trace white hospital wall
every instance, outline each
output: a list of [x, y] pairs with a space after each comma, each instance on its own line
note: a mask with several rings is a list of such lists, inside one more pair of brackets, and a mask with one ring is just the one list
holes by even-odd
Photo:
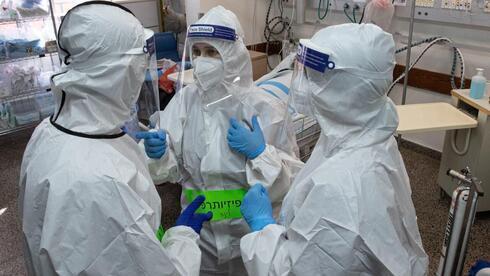
[[200, 0], [200, 9], [202, 13], [206, 13], [210, 9], [215, 6], [220, 5], [234, 12], [237, 16], [244, 30], [245, 36], [245, 44], [249, 45], [259, 43], [264, 41], [263, 32], [265, 25], [265, 19], [269, 1], [261, 0]]

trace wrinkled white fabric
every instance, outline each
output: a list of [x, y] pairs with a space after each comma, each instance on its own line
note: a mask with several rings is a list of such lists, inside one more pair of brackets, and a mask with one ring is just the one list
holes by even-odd
[[[130, 116], [130, 108], [136, 101], [144, 79], [148, 56], [143, 51], [146, 37], [151, 30], [145, 30], [135, 17], [127, 13], [111, 13], [115, 7], [99, 4], [100, 12], [105, 12], [105, 15], [93, 16], [91, 8], [92, 6], [80, 7], [80, 11], [65, 17], [60, 28], [59, 41], [60, 47], [70, 50], [69, 65], [63, 64], [61, 69], [62, 73], [55, 75], [52, 79], [53, 92], [56, 97], [58, 110], [61, 103], [61, 90], [65, 91], [66, 95], [62, 113], [56, 120], [60, 125], [71, 130], [88, 134], [111, 133], [119, 133], [121, 127]], [[61, 59], [65, 59], [67, 53], [61, 50]], [[128, 27], [123, 30], [116, 25], [121, 24]]]
[[[149, 160], [150, 171], [155, 178], [155, 182], [179, 182], [184, 189], [206, 190], [219, 190], [248, 189], [250, 185], [260, 182], [267, 187], [277, 211], [292, 180], [303, 164], [296, 156], [297, 147], [293, 130], [289, 126], [285, 103], [253, 86], [251, 64], [250, 58], [241, 37], [242, 32], [239, 23], [234, 14], [219, 6], [207, 12], [197, 23], [221, 25], [235, 29], [239, 37], [235, 42], [215, 39], [194, 38], [190, 43], [205, 42], [216, 48], [223, 60], [224, 68], [224, 80], [214, 89], [203, 91], [193, 84], [186, 87], [176, 94], [164, 111], [157, 114], [151, 119], [159, 122], [158, 126], [167, 132], [167, 151], [160, 160]], [[205, 224], [201, 234], [202, 263], [201, 268], [201, 275], [242, 275], [246, 273], [240, 255], [239, 240], [249, 229], [244, 219], [228, 219]], [[264, 152], [253, 160], [248, 160], [243, 156], [231, 150], [226, 139], [231, 117], [250, 121], [253, 115], [257, 115], [267, 144]], [[186, 207], [188, 203], [183, 195], [181, 200], [182, 207]]]
[[161, 203], [146, 166], [144, 157], [134, 141], [127, 135], [114, 139], [92, 139], [69, 135], [56, 129], [46, 118], [36, 129], [26, 149], [22, 163], [20, 185], [20, 212], [22, 220], [27, 268], [31, 275], [199, 275], [201, 253], [197, 244], [199, 237], [190, 227], [176, 227], [168, 230], [161, 245], [155, 234], [160, 225], [161, 211]]
[[262, 230], [247, 235], [241, 239], [242, 257], [250, 275], [423, 275], [427, 273], [428, 258], [423, 249], [415, 214], [408, 177], [393, 135], [399, 122], [394, 105], [384, 94], [391, 81], [394, 64], [394, 42], [391, 36], [372, 24], [345, 24], [322, 29], [314, 35], [310, 43], [329, 49], [332, 61], [336, 62], [336, 69], [312, 75], [311, 96], [312, 110], [322, 129], [321, 136], [310, 158], [296, 178], [282, 205], [279, 224], [269, 225]]
[[[201, 254], [198, 245], [199, 236], [189, 227], [179, 226], [168, 230], [161, 243], [157, 240], [156, 233], [160, 225], [161, 211], [161, 201], [150, 176], [144, 155], [132, 139], [118, 130], [124, 121], [131, 102], [138, 96], [145, 72], [145, 54], [128, 54], [131, 49], [141, 49], [145, 44], [143, 27], [134, 16], [118, 7], [101, 4], [92, 4], [74, 8], [67, 15], [60, 31], [64, 48], [72, 54], [70, 65], [64, 66], [65, 73], [54, 78], [55, 95], [58, 105], [57, 119], [45, 119], [35, 130], [27, 146], [22, 162], [20, 178], [19, 207], [24, 237], [24, 252], [29, 275], [199, 275]], [[111, 50], [117, 54], [107, 55], [100, 53]], [[119, 74], [126, 74], [127, 81]], [[91, 59], [100, 60], [100, 64]]]

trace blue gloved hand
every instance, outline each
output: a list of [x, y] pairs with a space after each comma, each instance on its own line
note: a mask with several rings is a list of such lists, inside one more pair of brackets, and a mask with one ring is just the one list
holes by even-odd
[[481, 260], [476, 261], [472, 266], [470, 270], [468, 275], [471, 276], [476, 276], [479, 271], [483, 269], [488, 268], [490, 267], [490, 262], [488, 261], [483, 260], [479, 259]]
[[145, 151], [148, 157], [153, 159], [157, 159], [161, 158], [164, 154], [167, 146], [166, 141], [166, 134], [164, 130], [160, 130], [156, 131], [145, 131], [136, 133], [136, 139], [144, 139], [144, 143]]
[[205, 214], [195, 214], [196, 211], [201, 205], [205, 200], [205, 198], [203, 195], [199, 195], [185, 208], [177, 220], [175, 226], [187, 226], [192, 228], [195, 232], [199, 234], [205, 221], [209, 221], [213, 215], [211, 211]]
[[273, 217], [272, 207], [268, 193], [266, 189], [259, 183], [257, 183], [248, 191], [243, 200], [240, 210], [244, 218], [252, 230], [253, 231], [259, 231], [263, 229], [267, 225], [276, 223]]
[[242, 126], [235, 118], [231, 118], [230, 121], [231, 127], [229, 128], [227, 138], [229, 147], [238, 152], [244, 155], [249, 159], [253, 159], [260, 155], [264, 151], [266, 146], [264, 136], [256, 116], [254, 115], [252, 118], [252, 128], [251, 130], [247, 127]]

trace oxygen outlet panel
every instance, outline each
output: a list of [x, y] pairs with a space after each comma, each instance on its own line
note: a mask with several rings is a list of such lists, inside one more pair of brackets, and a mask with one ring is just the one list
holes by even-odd
[[434, 0], [416, 0], [416, 6], [421, 7], [434, 7]]
[[484, 7], [484, 11], [488, 13], [490, 13], [490, 0], [485, 0]]
[[467, 11], [471, 10], [471, 0], [443, 0], [441, 6], [441, 8], [447, 9], [462, 10]]

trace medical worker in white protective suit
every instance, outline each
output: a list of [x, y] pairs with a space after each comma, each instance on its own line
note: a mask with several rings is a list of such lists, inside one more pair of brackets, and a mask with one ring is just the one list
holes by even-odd
[[235, 14], [219, 6], [212, 9], [194, 24], [189, 27], [186, 51], [191, 51], [195, 83], [187, 86], [176, 94], [165, 110], [152, 118], [159, 131], [140, 134], [140, 138], [145, 138], [145, 150], [150, 158], [149, 165], [156, 183], [168, 182], [179, 183], [184, 187], [181, 200], [183, 207], [198, 194], [206, 195], [206, 201], [202, 207], [202, 211], [213, 211], [212, 223], [204, 225], [200, 242], [202, 252], [201, 275], [241, 275], [246, 273], [240, 254], [240, 238], [250, 231], [239, 210], [244, 194], [253, 183], [260, 182], [268, 189], [274, 206], [278, 212], [283, 198], [289, 189], [293, 178], [303, 164], [296, 156], [297, 147], [290, 119], [286, 114], [286, 103], [260, 90], [253, 85], [251, 62], [248, 52], [243, 42], [243, 32]]
[[243, 237], [241, 241], [242, 256], [249, 275], [426, 275], [428, 259], [423, 249], [411, 196], [411, 190], [408, 177], [394, 137], [398, 122], [395, 106], [385, 93], [392, 80], [392, 71], [394, 67], [394, 42], [392, 36], [373, 24], [344, 24], [322, 29], [310, 39], [301, 39], [291, 86], [291, 98], [298, 111], [315, 117], [321, 128], [321, 134], [313, 153], [303, 169], [297, 176], [283, 203], [279, 222], [275, 224], [266, 190], [259, 184], [249, 190], [241, 207], [242, 213], [254, 232]]
[[58, 32], [58, 42], [64, 64], [60, 73], [52, 77], [52, 86], [58, 109], [52, 117], [41, 122], [34, 132], [25, 151], [21, 169], [19, 206], [25, 243], [24, 254], [29, 275], [198, 275], [201, 257], [198, 245], [200, 226], [210, 215], [193, 214], [205, 198], [200, 198], [179, 217], [175, 227], [168, 229], [160, 243], [162, 232], [160, 227], [161, 203], [149, 173], [144, 154], [134, 141], [120, 129], [129, 117], [130, 109], [138, 97], [149, 61], [148, 47], [145, 34], [150, 35], [132, 13], [124, 7], [108, 2], [97, 1], [84, 3], [71, 9], [63, 19]]

